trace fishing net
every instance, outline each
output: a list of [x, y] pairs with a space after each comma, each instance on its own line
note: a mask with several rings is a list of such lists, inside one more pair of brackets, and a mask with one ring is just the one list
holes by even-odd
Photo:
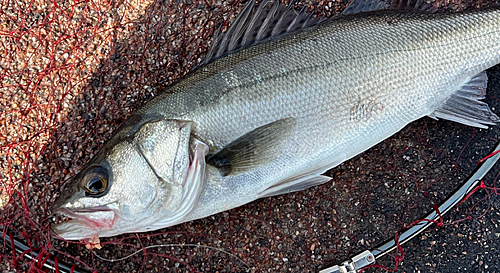
[[[110, 136], [113, 130], [147, 99], [153, 97], [161, 88], [178, 79], [202, 60], [210, 40], [221, 24], [225, 28], [245, 4], [237, 1], [190, 0], [176, 1], [55, 1], [43, 0], [19, 1], [3, 0], [0, 6], [0, 224], [8, 242], [15, 238], [26, 243], [39, 256], [34, 260], [23, 257], [4, 242], [0, 246], [0, 269], [4, 271], [41, 271], [41, 265], [50, 259], [83, 270], [102, 272], [119, 271], [227, 272], [314, 272], [343, 261], [350, 256], [374, 247], [391, 238], [404, 226], [421, 217], [455, 190], [473, 170], [478, 162], [489, 153], [499, 139], [500, 126], [480, 130], [453, 123], [425, 118], [414, 123], [384, 142], [327, 173], [334, 180], [323, 185], [301, 192], [259, 200], [245, 206], [199, 220], [151, 233], [129, 234], [101, 240], [100, 248], [88, 249], [84, 243], [55, 239], [48, 226], [55, 220], [50, 216], [50, 206], [64, 189], [64, 183], [78, 172]], [[488, 271], [492, 268], [499, 268], [497, 243], [500, 205], [495, 190], [500, 169], [495, 167], [484, 180], [485, 187], [480, 188], [453, 212], [445, 216], [443, 227], [434, 227], [403, 246], [405, 260], [398, 265], [401, 271], [454, 272], [460, 269]], [[487, 101], [497, 114], [500, 107], [500, 68], [489, 70], [489, 87]], [[346, 6], [346, 1], [304, 3], [319, 14], [331, 15]], [[394, 252], [377, 262], [394, 269], [402, 253]], [[460, 9], [481, 3], [436, 3], [451, 9]]]

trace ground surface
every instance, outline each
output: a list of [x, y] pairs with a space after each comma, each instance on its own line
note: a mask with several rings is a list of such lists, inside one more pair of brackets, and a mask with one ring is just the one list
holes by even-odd
[[[404, 225], [418, 219], [457, 188], [481, 158], [488, 154], [500, 137], [500, 126], [479, 130], [453, 123], [423, 118], [374, 148], [328, 172], [333, 180], [327, 184], [298, 193], [264, 199], [224, 213], [149, 234], [128, 235], [107, 239], [103, 249], [91, 251], [79, 244], [64, 242], [50, 237], [47, 228], [51, 221], [49, 206], [57, 198], [64, 182], [80, 170], [120, 123], [159, 88], [178, 78], [199, 62], [213, 33], [224, 20], [232, 20], [244, 3], [211, 1], [89, 2], [64, 3], [36, 1], [30, 5], [16, 2], [4, 2], [0, 19], [3, 58], [0, 59], [2, 97], [0, 121], [2, 200], [1, 223], [17, 229], [35, 246], [51, 242], [50, 252], [71, 265], [79, 259], [91, 268], [79, 267], [104, 272], [191, 272], [316, 272], [384, 242]], [[430, 229], [404, 246], [405, 258], [397, 272], [500, 272], [500, 202], [498, 197], [483, 199], [492, 191], [480, 190], [457, 210], [445, 216], [445, 227]], [[10, 251], [0, 245], [0, 269], [7, 272], [33, 270], [36, 266], [20, 259], [15, 265]], [[489, 70], [490, 81], [487, 101], [498, 114], [500, 106], [500, 67]], [[319, 2], [317, 11], [330, 14], [346, 5], [340, 2]], [[493, 187], [500, 170], [497, 166], [485, 180], [486, 186]], [[387, 255], [379, 263], [394, 268], [395, 262]], [[449, 8], [478, 6], [478, 3], [453, 4]], [[117, 260], [139, 250], [136, 254], [124, 260], [109, 262], [98, 257]], [[166, 244], [198, 244], [212, 248], [172, 245]], [[26, 17], [15, 17], [21, 10]]]

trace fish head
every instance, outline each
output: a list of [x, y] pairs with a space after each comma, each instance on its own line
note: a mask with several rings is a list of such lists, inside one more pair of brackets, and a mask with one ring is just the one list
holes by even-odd
[[186, 203], [186, 179], [188, 175], [190, 164], [190, 145], [191, 123], [174, 120], [158, 120], [145, 123], [135, 129], [126, 126], [126, 133], [119, 132], [101, 149], [88, 166], [75, 177], [53, 207], [55, 213], [68, 217], [70, 220], [51, 226], [56, 234], [67, 240], [77, 240], [96, 237], [108, 237], [125, 233], [146, 231], [153, 228], [159, 217], [179, 217], [179, 210], [185, 210], [181, 204]]

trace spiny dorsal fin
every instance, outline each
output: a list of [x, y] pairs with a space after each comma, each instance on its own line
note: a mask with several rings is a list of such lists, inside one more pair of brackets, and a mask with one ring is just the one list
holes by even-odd
[[315, 17], [307, 13], [304, 8], [299, 12], [293, 9], [294, 2], [287, 6], [280, 2], [280, 0], [264, 0], [257, 6], [255, 0], [251, 0], [245, 7], [241, 13], [233, 23], [226, 33], [222, 33], [221, 28], [213, 40], [213, 43], [201, 65], [208, 63], [217, 58], [223, 55], [232, 53], [242, 49], [269, 39], [278, 37], [317, 24], [325, 19], [322, 17]]
[[[264, 0], [258, 5], [256, 5], [256, 0], [252, 0], [245, 7], [241, 13], [233, 23], [226, 33], [222, 33], [222, 28], [219, 29], [205, 58], [199, 65], [206, 64], [221, 56], [226, 55], [273, 38], [276, 38], [317, 24], [325, 20], [325, 17], [316, 17], [306, 12], [305, 7], [299, 12], [293, 9], [297, 0], [292, 1], [288, 6], [282, 3], [281, 0]], [[340, 16], [352, 14], [382, 10], [401, 10], [425, 12], [435, 12], [438, 10], [423, 0], [388, 0], [387, 2], [380, 0], [353, 0]]]

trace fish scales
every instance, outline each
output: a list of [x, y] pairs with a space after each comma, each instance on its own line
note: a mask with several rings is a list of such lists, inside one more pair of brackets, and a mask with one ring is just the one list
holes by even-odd
[[[195, 134], [212, 145], [223, 147], [242, 134], [270, 122], [290, 116], [297, 118], [295, 141], [290, 141], [281, 160], [257, 170], [253, 173], [214, 183], [213, 188], [222, 185], [223, 190], [207, 191], [206, 198], [200, 202], [215, 203], [223, 210], [231, 208], [236, 196], [254, 195], [293, 172], [299, 172], [309, 164], [303, 161], [304, 156], [311, 162], [324, 160], [331, 155], [346, 154], [346, 159], [351, 158], [398, 131], [411, 122], [431, 113], [468, 79], [499, 62], [500, 18], [498, 9], [480, 13], [476, 12], [449, 14], [426, 14], [383, 12], [362, 17], [356, 15], [330, 21], [284, 39], [256, 46], [217, 60], [191, 75], [179, 86], [172, 87], [175, 97], [168, 93], [157, 97], [154, 102], [142, 109], [140, 113], [163, 112], [168, 118], [192, 120], [196, 123]], [[188, 106], [182, 110], [170, 106]], [[225, 198], [230, 191], [231, 197]]]
[[314, 28], [281, 40], [259, 45], [218, 60], [198, 70], [141, 109], [139, 114], [160, 113], [169, 118], [192, 120], [197, 123], [196, 133], [203, 139], [214, 140], [221, 147], [238, 137], [241, 133], [286, 116], [302, 117], [304, 121], [331, 122], [337, 129], [359, 127], [353, 120], [364, 121], [371, 120], [355, 115], [357, 107], [367, 107], [371, 118], [393, 113], [406, 114], [404, 124], [429, 114], [467, 79], [498, 62], [498, 28], [499, 24], [498, 11], [492, 10], [487, 13], [476, 13], [445, 15], [439, 14], [385, 13], [364, 17], [355, 16], [331, 21]]
[[[74, 179], [73, 186], [57, 204], [64, 214], [77, 219], [55, 226], [56, 233], [67, 239], [81, 239], [96, 235], [105, 237], [123, 233], [152, 230], [204, 217], [245, 204], [259, 198], [299, 190], [329, 181], [322, 173], [369, 148], [397, 132], [409, 123], [426, 115], [440, 117], [453, 115], [453, 110], [437, 110], [445, 104], [462, 105], [452, 98], [459, 90], [464, 89], [460, 96], [472, 96], [471, 107], [462, 109], [464, 123], [477, 126], [494, 123], [496, 116], [491, 112], [491, 121], [478, 121], [473, 112], [482, 107], [480, 88], [485, 87], [486, 79], [482, 71], [500, 62], [500, 12], [497, 8], [452, 14], [382, 11], [341, 16], [228, 54], [198, 68], [147, 103], [122, 125], [84, 171]], [[167, 128], [174, 136], [175, 143], [163, 144], [159, 128]], [[156, 159], [161, 153], [171, 155], [172, 162]], [[154, 136], [154, 141], [143, 139], [141, 135]], [[90, 187], [90, 181], [99, 182]]]

